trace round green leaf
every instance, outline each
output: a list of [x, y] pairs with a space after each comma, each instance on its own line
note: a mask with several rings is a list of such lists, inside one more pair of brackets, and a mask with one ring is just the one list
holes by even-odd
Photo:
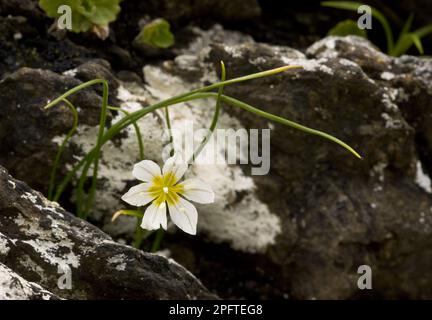
[[171, 47], [174, 43], [174, 36], [170, 30], [170, 24], [166, 20], [162, 19], [157, 19], [144, 26], [140, 33], [137, 37], [137, 41], [154, 47], [161, 48], [166, 48]]

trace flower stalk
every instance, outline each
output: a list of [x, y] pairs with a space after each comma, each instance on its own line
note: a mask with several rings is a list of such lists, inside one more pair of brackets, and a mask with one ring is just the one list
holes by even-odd
[[[45, 106], [46, 109], [50, 108], [79, 91], [98, 84], [102, 84], [103, 88], [102, 107], [97, 140], [95, 145], [72, 169], [61, 182], [58, 186], [54, 195], [53, 199], [58, 200], [67, 186], [81, 169], [77, 191], [77, 211], [79, 216], [86, 218], [92, 206], [95, 195], [98, 172], [99, 161], [102, 147], [105, 143], [113, 138], [124, 129], [131, 125], [135, 127], [139, 141], [140, 149], [140, 159], [144, 158], [141, 136], [138, 128], [136, 122], [147, 114], [165, 107], [166, 115], [169, 117], [168, 108], [174, 105], [194, 100], [211, 98], [216, 100], [215, 112], [210, 127], [210, 135], [216, 127], [222, 102], [233, 107], [237, 107], [261, 117], [268, 119], [310, 134], [316, 135], [329, 140], [339, 145], [349, 151], [358, 158], [362, 158], [353, 148], [341, 140], [331, 135], [321, 131], [304, 126], [295, 122], [264, 111], [234, 98], [223, 94], [223, 88], [226, 86], [263, 77], [269, 76], [292, 69], [298, 69], [302, 67], [298, 66], [285, 66], [236, 78], [225, 80], [226, 74], [225, 68], [222, 62], [221, 81], [217, 83], [187, 92], [130, 113], [122, 112], [126, 115], [109, 128], [105, 129], [107, 114], [107, 110], [112, 109], [120, 110], [116, 108], [108, 106], [108, 84], [106, 80], [100, 79], [91, 80], [72, 89], [54, 100]], [[88, 171], [93, 166], [93, 171], [91, 185], [84, 205], [82, 200], [84, 186], [87, 176]], [[196, 158], [203, 148], [209, 137], [208, 135], [202, 142], [194, 153], [192, 161]], [[217, 93], [210, 91], [218, 89]], [[167, 123], [169, 123], [169, 118], [167, 118]]]

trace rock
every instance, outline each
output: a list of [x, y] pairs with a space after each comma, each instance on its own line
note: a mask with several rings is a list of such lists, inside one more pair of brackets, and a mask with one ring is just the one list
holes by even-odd
[[386, 72], [391, 64], [392, 58], [383, 53], [369, 41], [361, 37], [354, 36], [342, 37], [329, 36], [315, 43], [308, 48], [306, 52], [308, 56], [316, 59], [335, 58], [344, 58], [354, 62], [361, 67], [364, 72], [371, 76], [375, 75], [379, 72]]
[[[62, 298], [83, 299], [207, 299], [216, 297], [205, 289], [199, 281], [185, 269], [173, 261], [157, 255], [147, 253], [116, 243], [107, 235], [92, 225], [74, 217], [56, 204], [48, 201], [39, 193], [29, 188], [26, 184], [11, 177], [4, 168], [0, 168], [0, 297], [13, 298], [55, 298], [55, 295]], [[60, 289], [58, 285], [60, 276], [71, 274], [71, 289]], [[23, 285], [21, 290], [14, 281], [18, 281]]]
[[129, 15], [133, 14], [142, 17], [147, 14], [156, 17], [162, 17], [173, 23], [189, 21], [196, 18], [205, 19], [212, 19], [222, 21], [239, 21], [257, 18], [261, 15], [261, 10], [257, 0], [227, 0], [219, 1], [211, 0], [199, 1], [189, 0], [180, 2], [176, 0], [150, 1], [145, 4], [137, 0], [122, 4], [122, 9], [125, 14]]
[[[404, 64], [410, 65], [401, 76], [406, 79], [428, 74], [430, 61], [403, 57], [397, 60], [384, 55], [366, 41], [355, 38], [338, 39], [328, 38], [314, 45], [307, 51], [309, 58], [289, 48], [250, 43], [234, 46], [216, 45], [184, 64], [176, 60], [160, 69], [144, 68], [150, 86], [166, 93], [183, 79], [187, 79], [188, 70], [202, 70], [197, 79], [218, 80], [211, 71], [217, 69], [220, 60], [225, 61], [230, 78], [287, 64], [301, 64], [305, 69], [225, 88], [225, 93], [270, 112], [328, 132], [349, 143], [365, 157], [360, 162], [344, 150], [321, 139], [277, 125], [272, 129], [271, 170], [269, 175], [250, 177], [248, 167], [239, 176], [243, 182], [232, 181], [230, 186], [218, 183], [216, 170], [201, 171], [219, 195], [216, 201], [225, 205], [200, 207], [199, 229], [212, 241], [228, 243], [232, 248], [250, 255], [230, 254], [226, 250], [187, 241], [180, 250], [174, 243], [173, 255], [200, 275], [205, 283], [216, 283], [208, 270], [219, 262], [237, 282], [237, 286], [218, 287], [222, 296], [233, 294], [241, 285], [246, 286], [253, 282], [252, 287], [267, 298], [266, 283], [273, 283], [273, 294], [296, 298], [353, 298], [369, 295], [357, 289], [357, 268], [364, 263], [370, 265], [374, 273], [374, 296], [391, 298], [404, 297], [426, 298], [432, 296], [430, 275], [426, 271], [430, 266], [432, 251], [428, 249], [432, 238], [432, 203], [429, 177], [424, 173], [417, 153], [416, 128], [404, 114], [409, 105], [414, 110], [427, 107], [416, 106], [417, 99], [408, 100], [402, 110], [399, 97], [409, 82], [402, 85], [389, 80], [385, 72], [399, 72]], [[268, 128], [268, 121], [231, 107], [223, 110], [234, 118], [232, 127]], [[430, 86], [426, 78], [421, 85], [415, 85], [424, 103], [427, 99]], [[241, 184], [250, 186], [236, 200], [230, 200], [228, 193]], [[200, 124], [205, 122], [201, 109], [189, 116]], [[190, 248], [196, 258], [182, 260], [184, 247]], [[248, 261], [237, 272], [239, 255]], [[237, 258], [235, 263], [225, 262], [228, 256]], [[263, 269], [266, 276], [260, 277], [257, 269]], [[224, 175], [231, 176], [230, 169], [225, 168]], [[415, 273], [409, 266], [417, 265]], [[231, 214], [228, 208], [237, 208]]]
[[395, 59], [387, 56], [380, 52], [366, 40], [362, 38], [352, 37], [338, 38], [340, 37], [328, 37], [313, 45], [308, 50], [308, 54], [312, 57], [318, 58], [339, 57], [344, 58], [359, 64], [367, 75], [375, 81], [386, 86], [391, 96], [407, 123], [415, 129], [415, 133], [416, 149], [422, 161], [428, 172], [432, 172], [432, 131], [429, 125], [432, 117], [431, 106], [432, 90], [431, 86], [432, 76], [432, 63], [430, 58], [420, 58], [412, 56], [404, 56]]
[[[104, 79], [108, 81], [110, 91], [114, 91], [118, 88], [119, 84], [116, 78], [112, 73], [110, 64], [108, 61], [101, 59], [92, 59], [78, 66], [75, 70], [70, 70], [66, 72], [69, 74], [74, 74], [74, 76], [83, 82], [90, 81], [96, 79]], [[102, 89], [97, 87], [95, 88], [99, 90], [101, 96], [102, 94]]]
[[[110, 79], [111, 87], [116, 88], [116, 80], [109, 74], [106, 63], [88, 62], [73, 70], [67, 71], [63, 76], [48, 70], [23, 68], [8, 76], [0, 82], [0, 94], [3, 102], [2, 111], [4, 115], [0, 120], [0, 142], [1, 148], [0, 163], [8, 168], [10, 172], [19, 178], [25, 179], [31, 186], [40, 190], [46, 190], [53, 161], [59, 145], [62, 141], [65, 135], [71, 128], [73, 120], [72, 113], [66, 105], [62, 104], [45, 111], [43, 107], [52, 99], [56, 98], [68, 90], [82, 83], [75, 76], [85, 81], [99, 77]], [[70, 100], [78, 110], [79, 116], [79, 123], [96, 126], [99, 122], [100, 111], [102, 102], [101, 97], [95, 92], [101, 92], [101, 88], [95, 86], [71, 96]], [[66, 152], [63, 162], [71, 161], [71, 155]]]
[[[146, 84], [120, 81], [115, 97], [125, 110], [134, 111], [160, 100], [218, 80], [219, 61], [224, 60], [230, 78], [287, 64], [301, 64], [304, 70], [293, 71], [225, 88], [225, 93], [265, 110], [330, 133], [347, 142], [365, 157], [360, 161], [338, 146], [318, 138], [267, 121], [232, 107], [224, 107], [218, 128], [271, 128], [271, 172], [264, 176], [250, 176], [250, 166], [194, 165], [189, 175], [203, 176], [216, 192], [216, 203], [199, 207], [199, 235], [193, 239], [169, 230], [164, 243], [174, 258], [198, 275], [204, 284], [226, 298], [352, 298], [367, 297], [396, 298], [432, 298], [430, 275], [432, 211], [429, 155], [432, 140], [429, 125], [431, 60], [410, 57], [392, 58], [380, 52], [366, 40], [353, 37], [341, 38], [328, 37], [310, 47], [305, 54], [288, 47], [256, 43], [249, 37], [238, 37], [238, 43], [206, 45], [213, 42], [212, 34], [221, 37], [221, 30], [206, 34], [196, 44], [182, 50], [176, 58], [161, 64], [145, 66], [143, 71]], [[133, 129], [129, 128], [114, 142], [107, 143], [103, 151], [97, 197], [92, 218], [114, 237], [128, 240], [135, 227], [135, 219], [124, 217], [112, 225], [109, 221], [112, 213], [126, 206], [119, 200], [123, 192], [135, 182], [130, 173], [134, 163], [138, 161], [138, 149]], [[174, 128], [178, 130], [177, 138], [185, 133], [184, 122], [193, 119], [195, 128], [206, 128], [211, 120], [215, 101], [204, 100], [181, 104], [171, 109]], [[162, 114], [156, 113], [138, 121], [144, 137], [146, 158], [161, 162], [163, 148], [168, 141]], [[79, 157], [92, 146], [97, 128], [94, 123], [83, 123], [67, 152]], [[357, 287], [357, 268], [364, 263], [373, 269], [373, 292], [359, 291]], [[24, 117], [17, 120], [10, 134], [28, 135]], [[59, 139], [64, 131], [54, 131], [55, 138], [49, 133], [49, 141]], [[14, 158], [10, 153], [5, 159], [9, 166], [15, 166]], [[9, 93], [0, 82], [0, 97]], [[20, 159], [32, 156], [32, 151], [26, 151]], [[53, 287], [44, 287], [63, 298]], [[215, 265], [223, 272], [214, 274]], [[24, 96], [25, 101], [35, 99]]]
[[9, 15], [24, 15], [29, 16], [33, 18], [35, 17], [40, 18], [42, 15], [42, 10], [39, 8], [37, 0], [3, 0], [0, 4], [0, 14], [4, 16]]
[[54, 295], [50, 292], [45, 290], [37, 284], [26, 280], [1, 263], [0, 264], [0, 300], [45, 300], [58, 299], [58, 297]]
[[[56, 72], [62, 72], [76, 67], [86, 61], [90, 60], [94, 54], [89, 48], [76, 44], [70, 40], [66, 39], [59, 41], [44, 34], [40, 30], [42, 24], [34, 22], [33, 18], [24, 11], [25, 16], [17, 15], [0, 16], [0, 79], [22, 67], [27, 67], [49, 69]], [[16, 10], [21, 10], [18, 6]]]
[[432, 85], [432, 62], [430, 58], [421, 58], [410, 56], [404, 56], [394, 61], [390, 70], [386, 73], [382, 73], [380, 77], [387, 77], [389, 85], [393, 88], [396, 93], [396, 100], [399, 107], [406, 120], [415, 130], [416, 147], [420, 158], [428, 173], [432, 173], [432, 129], [430, 125], [432, 118]]

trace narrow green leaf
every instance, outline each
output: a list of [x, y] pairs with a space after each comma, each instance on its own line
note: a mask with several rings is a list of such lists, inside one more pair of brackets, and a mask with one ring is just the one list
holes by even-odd
[[425, 26], [418, 29], [413, 32], [415, 34], [420, 38], [422, 38], [432, 33], [432, 24]]
[[325, 1], [321, 2], [321, 4], [322, 6], [335, 8], [340, 9], [356, 11], [357, 12], [359, 6], [363, 5], [362, 3], [351, 1]]
[[365, 30], [358, 28], [357, 22], [350, 19], [348, 19], [340, 22], [328, 32], [328, 35], [335, 36], [345, 36], [354, 35], [366, 38], [367, 34]]
[[[385, 16], [381, 12], [375, 8], [370, 6], [372, 10], [372, 16], [380, 22], [384, 30], [386, 36], [387, 46], [387, 50], [390, 54], [393, 50], [394, 44], [394, 40], [392, 31], [389, 23]], [[364, 4], [359, 2], [347, 1], [325, 1], [320, 3], [322, 6], [334, 8], [339, 9], [348, 10], [357, 12], [358, 8]]]
[[413, 43], [413, 39], [411, 38], [410, 33], [406, 34], [405, 34], [400, 37], [399, 38], [392, 51], [390, 54], [391, 55], [397, 57], [398, 57], [405, 53], [409, 50]]
[[73, 123], [72, 127], [65, 137], [58, 150], [54, 160], [53, 167], [51, 171], [49, 186], [48, 191], [48, 199], [53, 201], [54, 189], [56, 180], [57, 170], [63, 153], [66, 145], [71, 138], [75, 134], [78, 124], [78, 113], [76, 109], [72, 103], [66, 99], [64, 99], [66, 106], [68, 106], [72, 113], [73, 117]]
[[403, 27], [400, 34], [400, 37], [404, 35], [409, 33], [411, 29], [412, 24], [414, 16], [413, 14], [410, 14], [409, 18], [408, 18]]
[[419, 37], [414, 33], [409, 34], [414, 44], [418, 50], [421, 55], [425, 54], [424, 53], [424, 51], [420, 37]]
[[[141, 131], [138, 125], [134, 122], [132, 124], [134, 128], [137, 139], [139, 150], [139, 156], [140, 160], [144, 160], [144, 145], [142, 139]], [[123, 109], [118, 107], [108, 106], [108, 109], [113, 110], [120, 112], [121, 112], [127, 116], [131, 114], [127, 111]]]
[[143, 217], [143, 213], [138, 210], [120, 210], [116, 212], [115, 212], [113, 216], [112, 217], [111, 221], [114, 222], [119, 216], [123, 215], [130, 216], [134, 217], [141, 218]]
[[[221, 99], [223, 92], [224, 86], [220, 86], [218, 90], [218, 95], [216, 101], [215, 111], [209, 129], [209, 131], [206, 137], [204, 138], [199, 146], [194, 152], [191, 158], [188, 163], [192, 163], [198, 156], [204, 148], [206, 144], [207, 144], [217, 125], [217, 124], [219, 117], [221, 106]], [[223, 61], [220, 62], [221, 66], [221, 82], [224, 82], [226, 79], [226, 70], [225, 65]]]
[[413, 42], [411, 37], [409, 33], [411, 28], [414, 15], [412, 14], [411, 14], [405, 23], [393, 48], [393, 50], [390, 54], [397, 57], [405, 53], [411, 47]]

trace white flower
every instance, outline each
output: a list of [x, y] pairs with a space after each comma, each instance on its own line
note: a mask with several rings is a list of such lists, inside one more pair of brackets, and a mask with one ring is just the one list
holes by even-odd
[[185, 232], [194, 235], [196, 234], [196, 229], [198, 216], [197, 211], [194, 205], [185, 199], [185, 198], [198, 203], [212, 203], [214, 200], [214, 194], [210, 186], [200, 180], [195, 178], [186, 180], [179, 182], [185, 173], [188, 167], [185, 163], [177, 163], [176, 157], [171, 157], [165, 163], [162, 170], [155, 162], [148, 160], [144, 160], [134, 165], [132, 173], [134, 177], [144, 182], [131, 188], [127, 193], [122, 196], [122, 200], [134, 206], [144, 206], [151, 202], [145, 211], [141, 226], [143, 229], [154, 230], [161, 228], [167, 230], [167, 217], [166, 212], [168, 208], [171, 219], [177, 226]]

